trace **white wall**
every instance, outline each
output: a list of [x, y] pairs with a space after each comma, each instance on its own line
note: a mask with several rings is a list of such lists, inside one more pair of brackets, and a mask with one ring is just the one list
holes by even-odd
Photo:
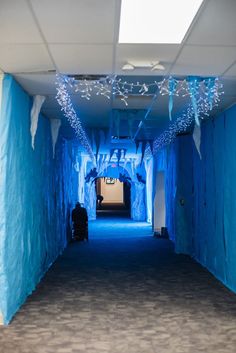
[[153, 158], [144, 161], [146, 173], [146, 219], [148, 223], [152, 223], [153, 211]]
[[160, 227], [165, 227], [166, 223], [166, 215], [165, 194], [165, 172], [163, 171], [158, 171], [156, 177], [155, 193], [154, 204], [154, 231], [158, 231], [162, 228]]
[[106, 184], [106, 183], [102, 177], [101, 180], [101, 194], [103, 197], [103, 203], [123, 203], [124, 199], [123, 190], [123, 183], [122, 183], [117, 179], [116, 178], [115, 184]]

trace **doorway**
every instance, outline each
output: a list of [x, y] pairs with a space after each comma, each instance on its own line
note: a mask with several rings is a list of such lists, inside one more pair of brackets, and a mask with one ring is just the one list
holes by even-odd
[[131, 205], [130, 199], [131, 195], [130, 188], [130, 184], [127, 182], [121, 182], [119, 179], [110, 177], [101, 177], [96, 179], [97, 208], [97, 216], [108, 217], [112, 217], [116, 216], [121, 217], [126, 217], [130, 218], [130, 203]]

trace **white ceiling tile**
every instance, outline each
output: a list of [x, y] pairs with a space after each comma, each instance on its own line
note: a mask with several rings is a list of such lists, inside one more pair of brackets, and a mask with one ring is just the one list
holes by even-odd
[[[140, 75], [151, 75], [155, 76], [162, 75], [167, 73], [171, 63], [174, 61], [180, 47], [179, 45], [174, 45], [156, 44], [152, 45], [148, 44], [118, 44], [116, 51], [116, 73], [119, 74]], [[150, 69], [136, 69], [132, 71], [122, 71], [122, 66], [126, 63], [130, 61], [140, 61], [145, 61], [150, 62], [159, 60], [165, 67], [167, 69], [164, 71], [150, 71]]]
[[191, 46], [185, 46], [182, 51], [171, 73], [177, 75], [189, 75], [212, 76], [219, 76], [235, 61], [236, 57], [236, 47], [226, 47], [228, 48], [220, 47]]
[[234, 77], [235, 79], [236, 75], [236, 64], [234, 64], [225, 74], [226, 77]]
[[236, 0], [210, 0], [206, 5], [205, 9], [201, 14], [189, 37], [188, 36], [187, 44], [212, 45], [230, 45], [228, 46], [236, 45]]
[[91, 74], [106, 74], [111, 73], [112, 69], [112, 63], [113, 45], [88, 45], [70, 44], [66, 45], [54, 44], [50, 45], [50, 49], [55, 61], [58, 68], [60, 72], [64, 73]]
[[42, 43], [42, 39], [28, 7], [24, 0], [1, 0], [0, 5], [0, 44], [7, 43]]
[[0, 44], [0, 66], [3, 71], [11, 73], [22, 72], [34, 72], [50, 70], [54, 68], [49, 55], [47, 51], [45, 46], [41, 44], [27, 44], [21, 45], [15, 44], [17, 45], [9, 44]]
[[42, 74], [18, 74], [14, 75], [15, 79], [19, 82], [26, 92], [28, 92], [33, 95], [40, 94], [38, 95], [43, 95], [52, 94], [56, 95], [55, 76], [56, 75], [51, 73], [49, 74], [44, 74], [40, 73]]
[[31, 2], [43, 32], [48, 42], [53, 43], [113, 43], [114, 34], [115, 0], [49, 0], [31, 0]]

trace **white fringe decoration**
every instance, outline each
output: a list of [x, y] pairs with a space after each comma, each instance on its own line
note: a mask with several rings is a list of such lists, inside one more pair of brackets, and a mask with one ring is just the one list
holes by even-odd
[[35, 136], [37, 131], [39, 114], [42, 106], [46, 98], [45, 96], [37, 95], [35, 95], [33, 99], [33, 105], [31, 111], [31, 125], [30, 129], [32, 140], [32, 147], [34, 150]]

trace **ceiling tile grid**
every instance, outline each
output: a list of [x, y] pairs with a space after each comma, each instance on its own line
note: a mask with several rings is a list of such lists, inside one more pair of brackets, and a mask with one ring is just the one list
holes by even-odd
[[225, 72], [224, 76], [227, 77], [236, 78], [236, 62]]
[[185, 45], [180, 54], [173, 68], [171, 73], [174, 75], [188, 75], [211, 76], [219, 76], [235, 61], [236, 57], [236, 47], [226, 47], [228, 48], [217, 46], [199, 46]]
[[103, 45], [69, 44], [65, 45], [59, 44], [49, 45], [50, 50], [59, 71], [63, 73], [73, 74], [106, 74], [111, 73], [112, 69], [113, 55], [113, 45]]
[[0, 44], [0, 66], [2, 70], [9, 73], [26, 72], [34, 72], [45, 71], [54, 69], [54, 66], [44, 44]]
[[95, 44], [93, 43], [109, 44], [113, 43], [114, 35], [115, 0], [39, 0], [31, 0], [34, 11], [47, 42], [50, 43], [82, 43]]
[[195, 25], [187, 39], [187, 44], [202, 45], [231, 46], [236, 46], [236, 1], [234, 0], [208, 0], [204, 9]]
[[25, 0], [0, 0], [0, 44], [18, 44], [35, 43], [39, 44], [43, 42], [38, 29], [33, 18], [30, 10]]
[[159, 75], [163, 75], [167, 73], [171, 63], [174, 61], [180, 48], [180, 45], [157, 44], [151, 45], [153, 44], [118, 44], [116, 50], [116, 74], [124, 74], [124, 71], [122, 71], [122, 66], [126, 63], [135, 61], [139, 62], [147, 62], [147, 63], [160, 61], [160, 63], [164, 65], [165, 69], [164, 71], [152, 71], [149, 69], [137, 69], [133, 71], [127, 72], [131, 75]]
[[[202, 76], [223, 76], [229, 79], [225, 84], [225, 92], [218, 111], [227, 107], [235, 102], [236, 62], [236, 0], [206, 0], [188, 33], [185, 42], [179, 45], [167, 44], [117, 44], [121, 0], [0, 0], [0, 68], [13, 74], [20, 73], [15, 77], [30, 94], [45, 94], [47, 98], [43, 106], [43, 112], [49, 117], [64, 117], [55, 99], [56, 90], [54, 82], [55, 74], [45, 75], [44, 71], [59, 69], [62, 73], [73, 74], [109, 74], [113, 73], [132, 76], [131, 80], [136, 81], [135, 76], [141, 75], [144, 81], [154, 80], [170, 73], [177, 76], [197, 75]], [[86, 101], [73, 97], [76, 107], [85, 125], [94, 126], [109, 126], [109, 113], [112, 109], [147, 109], [150, 104], [152, 97], [131, 97], [127, 108], [119, 99], [115, 99], [111, 102], [107, 102], [104, 97], [95, 101]], [[155, 128], [155, 134], [161, 124], [168, 123], [168, 115], [167, 98], [157, 100], [147, 122]], [[128, 72], [122, 71], [122, 66], [128, 61], [141, 61], [148, 62], [160, 61], [165, 67], [165, 71], [152, 71], [148, 69], [138, 69]], [[180, 103], [175, 101], [174, 111], [184, 108], [184, 102]], [[22, 72], [33, 72], [27, 76]]]

